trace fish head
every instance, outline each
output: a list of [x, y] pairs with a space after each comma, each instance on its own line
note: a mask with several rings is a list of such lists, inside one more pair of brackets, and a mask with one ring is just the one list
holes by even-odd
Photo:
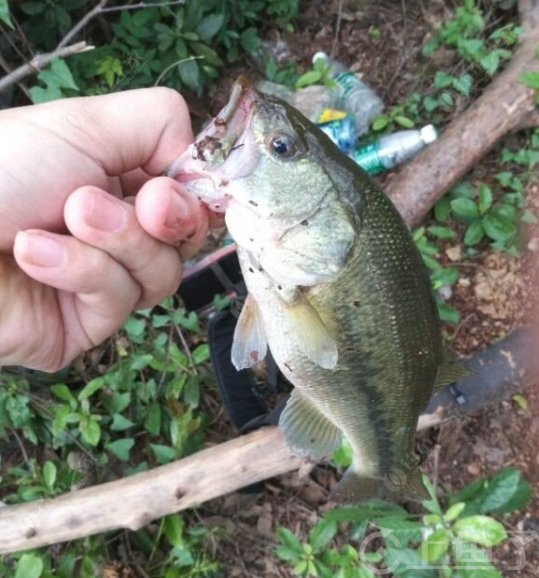
[[246, 223], [255, 223], [258, 231], [266, 231], [268, 238], [278, 236], [315, 214], [334, 184], [321, 159], [327, 146], [334, 146], [327, 137], [294, 108], [276, 97], [259, 92], [243, 76], [235, 83], [228, 103], [169, 170], [168, 175], [180, 181], [214, 211], [235, 214], [226, 220], [230, 230], [232, 220], [243, 222], [242, 230], [247, 230]]

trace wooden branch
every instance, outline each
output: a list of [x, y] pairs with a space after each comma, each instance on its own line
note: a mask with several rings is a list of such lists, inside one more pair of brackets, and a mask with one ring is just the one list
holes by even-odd
[[411, 227], [417, 226], [436, 202], [492, 149], [504, 135], [521, 127], [531, 118], [536, 118], [535, 93], [520, 82], [519, 77], [524, 70], [539, 71], [539, 60], [534, 52], [539, 44], [539, 28], [535, 28], [523, 40], [506, 69], [465, 112], [454, 120], [438, 140], [431, 144], [389, 178], [385, 188], [388, 194]]
[[63, 58], [70, 55], [87, 51], [95, 48], [86, 44], [86, 42], [80, 42], [75, 44], [58, 49], [48, 53], [38, 55], [25, 64], [19, 67], [0, 79], [0, 92], [12, 84], [17, 83], [30, 74], [36, 73], [46, 66], [55, 58]]
[[[219, 445], [206, 449], [180, 461], [120, 480], [78, 491], [68, 492], [59, 498], [0, 508], [0, 554], [44, 546], [101, 532], [123, 528], [137, 530], [156, 518], [199, 505], [211, 499], [263, 480], [298, 469], [307, 462], [289, 449], [280, 431], [274, 427], [268, 427]], [[434, 397], [419, 421], [418, 430], [444, 423], [452, 436], [462, 426], [465, 412], [474, 412], [488, 403], [494, 403], [526, 388], [536, 380], [538, 362], [533, 347], [538, 336], [529, 329], [516, 332], [507, 338], [493, 345], [467, 363], [475, 373], [459, 382], [456, 396], [453, 388], [446, 388]]]

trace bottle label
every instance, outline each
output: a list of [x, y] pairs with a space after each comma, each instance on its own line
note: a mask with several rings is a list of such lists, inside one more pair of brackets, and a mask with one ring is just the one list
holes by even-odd
[[335, 80], [338, 85], [342, 88], [343, 94], [345, 97], [356, 87], [363, 84], [357, 77], [353, 72], [346, 71], [340, 74]]
[[353, 160], [367, 172], [370, 174], [376, 174], [385, 170], [386, 168], [382, 162], [378, 154], [378, 147], [377, 143], [371, 143], [355, 150], [352, 156]]
[[316, 121], [316, 123], [322, 124], [328, 122], [345, 118], [347, 116], [347, 112], [339, 110], [327, 108], [321, 109], [321, 111]]

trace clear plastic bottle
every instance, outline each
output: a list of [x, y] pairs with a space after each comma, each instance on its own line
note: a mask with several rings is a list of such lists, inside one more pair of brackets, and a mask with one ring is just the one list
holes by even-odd
[[329, 77], [335, 81], [338, 87], [338, 96], [335, 107], [344, 109], [354, 115], [357, 132], [359, 136], [368, 132], [370, 121], [382, 111], [383, 107], [383, 103], [373, 90], [360, 80], [354, 73], [350, 71], [340, 62], [330, 57], [325, 52], [317, 52], [313, 57], [313, 63], [320, 59], [329, 67]]
[[433, 125], [428, 125], [419, 130], [409, 130], [401, 131], [385, 136], [374, 142], [356, 149], [351, 157], [366, 171], [371, 174], [376, 174], [393, 167], [411, 158], [424, 147], [437, 139], [437, 131]]

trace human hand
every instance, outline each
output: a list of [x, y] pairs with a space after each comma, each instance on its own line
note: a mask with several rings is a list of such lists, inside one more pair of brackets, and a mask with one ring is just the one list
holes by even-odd
[[95, 346], [118, 329], [133, 309], [151, 307], [176, 290], [182, 271], [180, 257], [188, 258], [199, 248], [206, 234], [209, 216], [198, 200], [172, 179], [159, 177], [192, 140], [188, 111], [181, 96], [168, 88], [153, 88], [95, 97], [77, 98], [0, 112], [0, 366], [16, 364], [47, 371], [57, 371], [82, 352]]

